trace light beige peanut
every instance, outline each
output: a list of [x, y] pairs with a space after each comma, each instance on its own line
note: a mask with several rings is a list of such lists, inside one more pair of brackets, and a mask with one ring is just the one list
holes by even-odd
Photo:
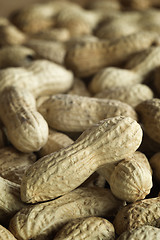
[[146, 85], [142, 84], [136, 84], [129, 86], [115, 87], [104, 90], [95, 95], [94, 97], [99, 98], [113, 99], [121, 101], [126, 103], [132, 106], [133, 107], [135, 107], [140, 103], [146, 100], [151, 99], [152, 99], [154, 95], [152, 90]]
[[137, 152], [132, 156], [128, 157], [124, 160], [119, 163], [115, 168], [110, 177], [110, 182], [109, 180], [110, 187], [112, 192], [117, 198], [122, 199], [128, 202], [134, 202], [143, 199], [149, 194], [151, 189], [153, 185], [152, 180], [152, 173], [151, 168], [145, 155], [139, 152]]
[[107, 21], [102, 24], [102, 26], [98, 27], [96, 31], [96, 36], [102, 39], [113, 40], [117, 38], [118, 38], [132, 34], [140, 30], [140, 28], [138, 24], [131, 19], [130, 18], [126, 19], [128, 20], [127, 22], [125, 17], [124, 19], [122, 15], [122, 18], [113, 19], [112, 21], [108, 23]]
[[160, 182], [160, 152], [157, 152], [157, 153], [153, 155], [150, 159], [150, 164], [153, 171], [153, 176], [155, 177], [158, 182]]
[[144, 240], [142, 239], [149, 240], [159, 240], [160, 238], [160, 229], [158, 228], [146, 225], [143, 226], [138, 228], [134, 230], [130, 230], [123, 233], [117, 240], [131, 240], [135, 239]]
[[60, 93], [68, 91], [72, 86], [73, 82], [74, 81], [72, 72], [67, 70], [59, 65], [49, 61], [45, 60], [37, 60], [28, 65], [26, 68], [8, 68], [0, 71], [0, 91], [1, 91], [5, 88], [13, 85], [18, 87], [27, 89], [37, 98], [38, 96], [45, 95]]
[[22, 153], [16, 150], [15, 148], [11, 147], [6, 147], [1, 149], [0, 150], [0, 176], [2, 177], [18, 184], [22, 183], [21, 182], [22, 177], [27, 168], [33, 164], [36, 160], [36, 158], [35, 154], [31, 153], [28, 154]]
[[89, 84], [89, 90], [93, 93], [98, 93], [107, 89], [118, 87], [121, 87], [132, 86], [141, 82], [142, 82], [142, 77], [136, 73], [133, 72], [129, 70], [116, 68], [114, 67], [109, 67], [103, 69], [98, 72], [94, 76]]
[[136, 110], [138, 113], [140, 117], [140, 121], [142, 124], [144, 128], [144, 130], [148, 135], [151, 138], [156, 142], [160, 143], [160, 121], [159, 117], [160, 111], [160, 99], [156, 98], [152, 98], [154, 99], [147, 100], [143, 102], [138, 105], [137, 104]]
[[7, 17], [2, 17], [1, 15], [0, 20], [0, 26], [5, 26], [10, 24], [9, 19], [8, 21]]
[[23, 44], [26, 40], [26, 35], [13, 25], [12, 24], [8, 24], [6, 25], [1, 25], [0, 28], [0, 46], [12, 45], [16, 45]]
[[142, 138], [142, 131], [140, 125], [134, 120], [128, 117], [120, 116], [118, 117], [106, 119], [86, 130], [81, 135], [73, 144], [52, 154], [46, 156], [40, 159], [28, 169], [22, 180], [21, 187], [21, 197], [24, 202], [35, 202], [44, 201], [55, 198], [73, 190], [85, 181], [92, 173], [105, 164], [118, 161], [133, 153], [140, 145]]
[[114, 197], [109, 189], [95, 188], [79, 188], [55, 200], [50, 201], [34, 205], [24, 208], [17, 213], [11, 220], [9, 229], [18, 240], [29, 239], [52, 239], [56, 232], [61, 228], [67, 223], [72, 220], [79, 218], [90, 217], [92, 216], [105, 217], [113, 216], [123, 204], [123, 202], [118, 200]]
[[144, 199], [128, 205], [120, 209], [116, 216], [114, 220], [114, 223], [115, 229], [118, 235], [119, 235], [128, 230], [133, 230], [145, 225], [149, 225], [155, 227], [160, 227], [160, 196], [156, 198]]
[[12, 67], [27, 66], [36, 56], [35, 52], [32, 49], [24, 47], [25, 46], [7, 46], [0, 49], [0, 68]]
[[9, 230], [8, 230], [1, 225], [0, 226], [0, 240], [16, 240], [16, 239]]
[[122, 199], [128, 202], [134, 202], [138, 200], [143, 199], [145, 198], [147, 194], [149, 194], [153, 184], [152, 183], [152, 171], [149, 163], [148, 160], [145, 155], [138, 151], [129, 156], [117, 164], [111, 163], [113, 164], [107, 164], [98, 170], [99, 174], [105, 177], [109, 184], [112, 192], [117, 198]]
[[66, 28], [55, 28], [51, 29], [45, 30], [33, 35], [33, 38], [36, 39], [41, 39], [51, 41], [63, 41], [61, 42], [69, 40], [71, 36], [70, 37], [70, 33], [68, 29]]
[[89, 97], [91, 95], [84, 82], [78, 78], [75, 78], [74, 81], [72, 88], [67, 92], [67, 94], [74, 95], [84, 96], [88, 96]]
[[[101, 99], [82, 96], [73, 95], [65, 94], [54, 95], [50, 96], [38, 107], [38, 111], [41, 113], [48, 123], [50, 127], [62, 131], [67, 132], [65, 131], [72, 132], [81, 132], [96, 123], [103, 119], [122, 115], [125, 116], [129, 116], [132, 118], [137, 120], [137, 116], [133, 108], [126, 104], [116, 100]], [[76, 113], [78, 108], [79, 114]]]
[[39, 32], [39, 31], [47, 29], [53, 26], [54, 26], [54, 20], [52, 19], [53, 11], [54, 11], [50, 4], [44, 4], [36, 3], [38, 4], [33, 4], [17, 11], [14, 15], [13, 13], [12, 16], [10, 18], [13, 24], [14, 24], [20, 29], [28, 34], [31, 34]]
[[85, 18], [85, 14], [83, 13], [82, 9], [73, 8], [67, 7], [69, 8], [65, 7], [67, 8], [61, 10], [56, 17], [56, 26], [61, 28], [66, 28], [69, 30], [71, 37], [77, 36], [86, 35], [91, 33], [91, 27], [89, 23]]
[[45, 156], [53, 152], [58, 151], [62, 148], [64, 148], [72, 144], [74, 141], [65, 134], [60, 132], [58, 132], [54, 130], [50, 129], [49, 132], [49, 134], [47, 142], [40, 150], [38, 154], [41, 157]]
[[0, 118], [5, 126], [8, 139], [17, 149], [23, 152], [30, 152], [37, 151], [43, 146], [44, 146], [47, 141], [48, 137], [48, 126], [41, 114], [37, 112], [36, 107], [36, 102], [32, 94], [25, 89], [18, 88], [14, 87], [9, 87], [4, 89], [4, 90], [0, 95]]
[[153, 33], [141, 31], [140, 32], [123, 37], [109, 43], [107, 42], [92, 42], [87, 43], [82, 46], [77, 45], [71, 49], [69, 49], [67, 53], [65, 58], [66, 66], [73, 70], [77, 76], [84, 77], [91, 75], [97, 72], [101, 69], [108, 66], [116, 66], [121, 64], [125, 61], [127, 61], [129, 57], [136, 53], [146, 49], [152, 45], [156, 40], [158, 36], [157, 33]]
[[56, 235], [54, 239], [55, 240], [84, 240], [82, 239], [90, 240], [94, 239], [109, 240], [114, 240], [115, 238], [115, 234], [113, 225], [107, 220], [103, 218], [95, 217], [88, 217], [90, 218], [78, 219], [74, 220], [65, 225]]
[[0, 187], [1, 191], [0, 198], [0, 220], [1, 224], [8, 224], [8, 223], [12, 216], [22, 208], [26, 206], [21, 200], [20, 197], [20, 185], [12, 182], [8, 180], [1, 177], [0, 178]]
[[49, 60], [59, 64], [63, 64], [64, 63], [64, 59], [66, 52], [66, 48], [64, 44], [60, 42], [52, 41], [37, 39], [30, 39], [24, 44], [28, 47], [34, 50], [37, 54], [39, 58], [41, 58]]
[[133, 58], [129, 61], [127, 63], [125, 67], [138, 74], [142, 77], [143, 81], [147, 78], [149, 74], [159, 66], [160, 56], [160, 47], [152, 47], [148, 49], [139, 53], [132, 57]]

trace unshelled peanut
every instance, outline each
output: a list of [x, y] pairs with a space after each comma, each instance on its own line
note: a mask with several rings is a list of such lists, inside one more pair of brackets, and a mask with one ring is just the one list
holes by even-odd
[[83, 182], [94, 172], [99, 168], [107, 163], [116, 162], [135, 152], [142, 140], [142, 130], [139, 124], [134, 120], [128, 117], [120, 116], [118, 117], [105, 119], [98, 124], [96, 124], [82, 133], [78, 139], [71, 145], [54, 153], [48, 155], [40, 159], [28, 169], [22, 180], [21, 187], [21, 197], [24, 202], [32, 202], [32, 203], [44, 201], [55, 198], [73, 190]]
[[67, 223], [72, 220], [79, 218], [89, 217], [93, 216], [106, 217], [113, 216], [123, 204], [123, 201], [118, 200], [114, 197], [109, 189], [95, 188], [79, 188], [66, 194], [58, 199], [26, 207], [19, 211], [11, 220], [9, 229], [18, 240], [35, 239], [52, 239], [56, 232]]

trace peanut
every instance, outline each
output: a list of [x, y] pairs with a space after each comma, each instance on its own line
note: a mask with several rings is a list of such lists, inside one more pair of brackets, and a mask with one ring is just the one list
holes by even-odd
[[140, 239], [151, 240], [159, 240], [160, 238], [160, 229], [158, 229], [158, 228], [146, 225], [143, 226], [136, 229], [127, 231], [122, 234], [117, 240], [128, 240], [137, 239], [142, 240]]
[[33, 50], [25, 47], [19, 46], [8, 46], [6, 47], [2, 47], [4, 48], [0, 49], [0, 68], [13, 67], [26, 66], [34, 59], [36, 54], [35, 53]]
[[117, 198], [122, 199], [128, 202], [134, 202], [141, 199], [144, 199], [149, 192], [152, 187], [152, 171], [147, 159], [145, 155], [140, 152], [136, 151], [138, 152], [133, 153], [133, 155], [129, 156], [117, 164], [111, 163], [112, 164], [107, 164], [98, 170], [99, 174], [105, 177], [109, 184], [112, 192]]
[[[50, 96], [38, 107], [38, 111], [41, 113], [48, 123], [50, 127], [62, 131], [67, 132], [65, 131], [72, 132], [81, 132], [90, 127], [94, 124], [105, 118], [108, 118], [122, 115], [125, 116], [129, 116], [133, 118], [133, 119], [137, 119], [137, 115], [133, 108], [126, 104], [119, 101], [113, 100], [93, 98], [89, 97], [63, 94], [56, 95]], [[79, 114], [77, 114], [77, 109], [79, 109]]]
[[[95, 239], [108, 240], [114, 240], [115, 238], [114, 228], [112, 224], [107, 220], [103, 218], [95, 217], [88, 217], [90, 218], [78, 219], [74, 220], [65, 225], [56, 235], [54, 239], [55, 240], [80, 240], [86, 239], [87, 240]], [[84, 230], [85, 228], [85, 232]]]
[[8, 86], [12, 86], [13, 85], [18, 87], [27, 89], [32, 92], [32, 93], [36, 98], [40, 95], [46, 95], [65, 92], [66, 91], [70, 89], [73, 83], [73, 73], [60, 66], [56, 64], [46, 60], [37, 60], [28, 65], [26, 69], [22, 68], [8, 68], [0, 71], [0, 91], [1, 91]]
[[66, 28], [52, 28], [54, 29], [45, 30], [33, 35], [33, 38], [36, 39], [41, 39], [51, 41], [65, 41], [69, 40], [71, 36], [70, 35], [69, 30]]
[[132, 106], [133, 107], [135, 107], [140, 103], [146, 100], [151, 99], [154, 97], [153, 92], [147, 85], [141, 84], [135, 84], [132, 86], [126, 86], [116, 87], [110, 88], [98, 93], [93, 97], [100, 98], [105, 98], [109, 99], [118, 100], [126, 103]]
[[138, 105], [137, 104], [136, 110], [140, 116], [140, 120], [142, 123], [145, 131], [148, 135], [151, 138], [155, 141], [159, 143], [160, 143], [160, 127], [159, 123], [160, 103], [160, 99], [156, 98], [152, 98], [154, 99], [147, 100], [143, 102]]
[[128, 36], [117, 39], [109, 44], [104, 42], [99, 41], [90, 43], [91, 42], [87, 43], [82, 46], [77, 45], [71, 49], [69, 49], [67, 53], [65, 58], [66, 66], [73, 70], [77, 76], [84, 77], [89, 76], [97, 72], [101, 69], [108, 66], [119, 65], [128, 60], [131, 55], [146, 49], [152, 45], [156, 40], [158, 36], [157, 33], [154, 33], [141, 31], [137, 33], [128, 35]]
[[11, 220], [9, 229], [18, 240], [29, 239], [52, 239], [56, 232], [61, 228], [67, 223], [72, 220], [79, 218], [89, 217], [93, 216], [106, 217], [112, 216], [118, 211], [119, 207], [123, 205], [122, 201], [117, 200], [112, 194], [109, 189], [95, 188], [79, 188], [55, 200], [49, 201], [47, 202], [29, 206], [19, 211]]
[[19, 152], [14, 148], [12, 147], [6, 147], [1, 149], [0, 150], [0, 176], [2, 176], [2, 177], [18, 184], [22, 183], [21, 182], [22, 177], [27, 168], [31, 165], [36, 161], [36, 157], [35, 154], [32, 153], [26, 154]]
[[142, 77], [139, 75], [129, 70], [124, 69], [120, 69], [113, 67], [109, 67], [101, 70], [96, 74], [94, 76], [89, 84], [89, 90], [93, 93], [97, 93], [103, 91], [103, 90], [112, 88], [117, 87], [121, 87], [132, 86], [135, 84], [142, 82]]
[[156, 46], [158, 47], [152, 47], [133, 56], [131, 60], [129, 60], [125, 67], [138, 74], [142, 77], [143, 81], [149, 76], [149, 74], [159, 66], [160, 56], [160, 47]]
[[16, 45], [23, 44], [26, 40], [26, 35], [13, 25], [11, 24], [7, 24], [5, 25], [1, 25], [0, 28], [0, 37], [1, 35], [0, 42], [0, 46], [11, 45]]
[[51, 129], [49, 130], [49, 134], [47, 142], [40, 150], [39, 152], [39, 156], [42, 157], [47, 155], [53, 152], [60, 150], [62, 148], [64, 148], [72, 144], [74, 141], [66, 135], [64, 134]]
[[83, 133], [72, 145], [44, 157], [40, 159], [28, 169], [22, 180], [21, 187], [21, 197], [23, 201], [32, 203], [52, 199], [71, 191], [77, 187], [89, 177], [92, 173], [105, 164], [118, 161], [131, 154], [137, 149], [141, 142], [142, 138], [142, 131], [140, 125], [134, 120], [128, 117], [120, 117], [110, 118], [102, 121], [83, 132]]
[[51, 5], [45, 4], [35, 4], [31, 6], [29, 6], [18, 11], [14, 14], [11, 16], [11, 21], [20, 29], [24, 32], [28, 34], [31, 34], [36, 33], [42, 30], [44, 30], [53, 26], [54, 26], [54, 22], [52, 18], [53, 12], [53, 8], [51, 8]]
[[148, 159], [141, 153], [137, 152], [132, 156], [127, 158], [119, 163], [115, 168], [110, 178], [109, 185], [110, 183], [111, 190], [112, 192], [117, 198], [125, 200], [129, 202], [135, 202], [135, 201], [143, 199], [149, 194], [152, 187], [153, 186], [152, 181], [152, 172], [150, 167], [148, 163]]
[[20, 197], [20, 185], [12, 182], [8, 180], [1, 177], [0, 178], [0, 187], [1, 191], [0, 198], [0, 220], [1, 224], [8, 224], [9, 221], [12, 216], [22, 208], [26, 206], [21, 200]]
[[10, 231], [9, 231], [1, 225], [0, 226], [0, 239], [3, 240], [16, 240], [16, 238], [12, 235]]
[[0, 98], [0, 117], [6, 128], [8, 138], [15, 147], [19, 150], [23, 152], [30, 152], [37, 151], [43, 146], [44, 146], [47, 141], [48, 137], [48, 126], [41, 114], [37, 112], [36, 107], [36, 103], [34, 98], [31, 93], [26, 90], [20, 88], [12, 87], [8, 87], [1, 93]]
[[118, 212], [114, 220], [114, 224], [116, 232], [120, 235], [121, 234], [125, 231], [128, 230], [133, 230], [145, 225], [149, 225], [155, 227], [160, 227], [160, 196], [156, 198], [146, 199], [135, 202], [124, 207]]
[[28, 47], [34, 50], [37, 54], [39, 58], [41, 58], [49, 60], [62, 65], [64, 62], [64, 58], [66, 53], [66, 49], [64, 44], [63, 43], [50, 41], [37, 39], [30, 39], [24, 44]]

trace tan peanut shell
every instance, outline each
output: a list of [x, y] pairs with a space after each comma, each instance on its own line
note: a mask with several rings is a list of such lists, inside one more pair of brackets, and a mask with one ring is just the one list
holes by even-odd
[[61, 228], [67, 223], [72, 220], [79, 218], [90, 217], [92, 216], [105, 217], [113, 216], [123, 204], [122, 201], [117, 200], [112, 194], [109, 189], [95, 188], [79, 188], [55, 200], [50, 201], [34, 205], [24, 208], [20, 211], [11, 219], [9, 228], [12, 233], [18, 240], [32, 239], [52, 239], [56, 232]]
[[3, 26], [11, 24], [10, 23], [8, 19], [6, 19], [8, 18], [3, 16], [3, 18], [1, 15], [0, 20], [0, 26]]
[[43, 4], [37, 3], [38, 4], [33, 4], [19, 10], [14, 14], [10, 17], [13, 24], [14, 24], [20, 29], [28, 34], [31, 34], [39, 32], [39, 31], [47, 29], [53, 26], [54, 26], [54, 21], [52, 18], [53, 12], [53, 8], [51, 8], [51, 6], [47, 4]]
[[56, 235], [54, 239], [55, 240], [85, 240], [83, 239], [90, 240], [94, 239], [109, 240], [114, 240], [115, 238], [115, 234], [113, 225], [107, 220], [103, 218], [95, 217], [90, 217], [82, 219], [77, 219], [70, 222], [63, 227]]
[[0, 178], [0, 199], [0, 220], [1, 224], [7, 224], [12, 216], [22, 208], [26, 206], [21, 200], [20, 197], [20, 185], [12, 182], [8, 180], [1, 177]]
[[93, 77], [89, 85], [89, 90], [93, 93], [98, 93], [111, 88], [120, 87], [132, 86], [142, 81], [142, 77], [139, 75], [129, 70], [116, 68], [114, 67], [109, 67], [101, 70]]
[[137, 104], [136, 110], [138, 113], [140, 117], [140, 121], [142, 124], [144, 128], [144, 130], [148, 135], [151, 138], [156, 142], [160, 143], [160, 117], [159, 119], [160, 111], [160, 99], [156, 98], [152, 98], [154, 99], [147, 100], [143, 102], [138, 105]]
[[91, 95], [84, 82], [78, 78], [75, 78], [74, 81], [72, 88], [67, 92], [67, 94], [74, 95], [84, 96], [88, 96], [89, 97]]
[[49, 132], [48, 140], [47, 141], [45, 145], [40, 149], [39, 153], [38, 153], [40, 157], [46, 156], [47, 155], [53, 152], [58, 151], [62, 148], [64, 148], [72, 144], [74, 141], [65, 134], [60, 132], [58, 132], [54, 130], [50, 129]]
[[140, 32], [123, 37], [114, 41], [111, 41], [108, 45], [108, 42], [90, 42], [83, 45], [82, 46], [78, 45], [68, 50], [65, 60], [67, 66], [74, 71], [77, 76], [84, 77], [91, 75], [97, 72], [101, 69], [108, 66], [119, 65], [123, 62], [128, 60], [131, 55], [146, 49], [152, 45], [155, 41], [158, 36], [156, 33], [146, 32], [141, 30]]
[[156, 198], [144, 199], [128, 205], [120, 209], [116, 216], [114, 220], [114, 226], [117, 234], [119, 235], [128, 230], [133, 230], [140, 227], [145, 225], [149, 225], [155, 227], [160, 227], [160, 196]]
[[115, 87], [107, 89], [95, 95], [94, 97], [98, 98], [102, 98], [118, 100], [124, 102], [133, 107], [135, 107], [140, 103], [146, 100], [151, 99], [152, 99], [154, 95], [152, 90], [146, 85], [142, 84], [135, 84], [131, 86], [129, 86]]
[[66, 53], [66, 49], [63, 43], [58, 42], [54, 41], [43, 40], [39, 39], [30, 39], [24, 44], [28, 47], [34, 50], [40, 59], [41, 58], [46, 59], [54, 62], [59, 64], [63, 64], [64, 62], [64, 58]]
[[132, 57], [130, 61], [128, 61], [125, 67], [138, 74], [142, 77], [143, 80], [154, 70], [159, 66], [160, 56], [160, 47], [158, 46], [156, 47], [150, 47], [150, 48], [143, 51]]
[[97, 172], [106, 179], [110, 186], [112, 192], [117, 198], [122, 199], [128, 202], [134, 202], [141, 199], [145, 198], [146, 195], [149, 194], [150, 190], [152, 187], [152, 171], [149, 163], [148, 160], [145, 155], [140, 152], [136, 151], [136, 152], [117, 163], [108, 163], [98, 170]]
[[26, 69], [24, 68], [8, 68], [0, 71], [0, 91], [1, 91], [8, 86], [12, 86], [13, 85], [18, 87], [21, 88], [27, 89], [32, 92], [32, 94], [36, 97], [43, 95], [47, 95], [52, 94], [65, 92], [70, 89], [73, 83], [73, 76], [72, 72], [69, 71], [62, 67], [57, 64], [54, 63], [47, 60], [39, 60], [32, 62]]
[[61, 42], [69, 40], [71, 36], [70, 37], [70, 33], [68, 29], [66, 28], [55, 28], [51, 29], [45, 30], [33, 35], [33, 38], [36, 39], [41, 39], [51, 41], [63, 41]]
[[35, 53], [32, 49], [20, 46], [7, 46], [0, 49], [0, 68], [13, 67], [25, 66], [31, 62], [35, 57], [36, 54]]
[[35, 154], [31, 153], [22, 153], [16, 150], [15, 148], [11, 147], [7, 147], [0, 149], [0, 176], [2, 177], [18, 184], [22, 183], [21, 182], [22, 177], [27, 168], [33, 164], [36, 160], [36, 158]]
[[150, 159], [150, 164], [153, 171], [153, 176], [155, 177], [158, 182], [160, 182], [160, 152], [157, 152], [157, 153], [153, 155]]
[[67, 8], [63, 9], [57, 14], [56, 19], [56, 26], [60, 28], [66, 28], [69, 30], [71, 37], [77, 36], [86, 35], [91, 33], [91, 27], [85, 16], [85, 14], [82, 9], [78, 8], [80, 7], [76, 8], [66, 7]]
[[16, 240], [16, 239], [9, 230], [8, 230], [1, 225], [0, 226], [0, 240]]
[[21, 189], [21, 197], [24, 202], [36, 202], [43, 201], [55, 198], [73, 190], [86, 180], [92, 173], [105, 164], [118, 161], [133, 153], [140, 145], [142, 138], [142, 131], [140, 125], [134, 120], [128, 117], [120, 116], [118, 117], [106, 119], [86, 130], [80, 136], [72, 145], [44, 157], [40, 159], [28, 169], [22, 180]]
[[121, 37], [128, 36], [126, 35], [132, 34], [140, 30], [140, 28], [138, 24], [132, 20], [132, 17], [127, 19], [128, 20], [127, 22], [125, 18], [123, 18], [123, 16], [122, 14], [122, 18], [117, 18], [110, 21], [109, 24], [106, 20], [106, 23], [102, 24], [102, 26], [98, 27], [96, 31], [96, 36], [102, 39], [111, 40], [117, 39]]
[[[101, 99], [82, 96], [63, 94], [59, 94], [57, 95], [53, 95], [49, 97], [38, 107], [38, 111], [41, 113], [48, 123], [50, 127], [62, 131], [67, 132], [65, 131], [72, 132], [81, 132], [96, 123], [103, 119], [122, 115], [124, 116], [128, 116], [136, 120], [138, 119], [136, 113], [132, 107], [126, 104], [116, 100]], [[79, 113], [77, 115], [77, 108]]]
[[11, 24], [6, 24], [8, 25], [1, 25], [0, 28], [0, 46], [12, 45], [16, 45], [23, 44], [26, 40], [26, 35], [22, 32], [15, 26]]
[[143, 199], [149, 194], [152, 187], [153, 186], [152, 181], [152, 173], [151, 168], [145, 155], [139, 152], [135, 152], [133, 155], [126, 158], [117, 165], [111, 174], [109, 182], [112, 193], [118, 198], [124, 200], [128, 202], [134, 202]]
[[145, 239], [146, 240], [159, 240], [160, 238], [160, 229], [158, 228], [146, 225], [143, 226], [136, 229], [127, 231], [122, 234], [117, 240], [131, 240], [136, 239], [141, 240]]
[[34, 98], [32, 94], [25, 89], [18, 88], [14, 87], [7, 87], [0, 95], [0, 117], [2, 121], [5, 126], [8, 138], [15, 147], [19, 150], [23, 152], [30, 152], [37, 151], [43, 146], [44, 146], [47, 141], [48, 137], [48, 126], [41, 114], [37, 112], [36, 107], [36, 103]]

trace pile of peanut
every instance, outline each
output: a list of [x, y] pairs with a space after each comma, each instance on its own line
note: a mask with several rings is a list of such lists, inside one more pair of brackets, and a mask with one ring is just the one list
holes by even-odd
[[54, 0], [47, 3], [37, 3], [13, 13], [7, 18], [0, 18], [0, 240], [115, 240], [160, 240], [160, 83], [160, 0]]

